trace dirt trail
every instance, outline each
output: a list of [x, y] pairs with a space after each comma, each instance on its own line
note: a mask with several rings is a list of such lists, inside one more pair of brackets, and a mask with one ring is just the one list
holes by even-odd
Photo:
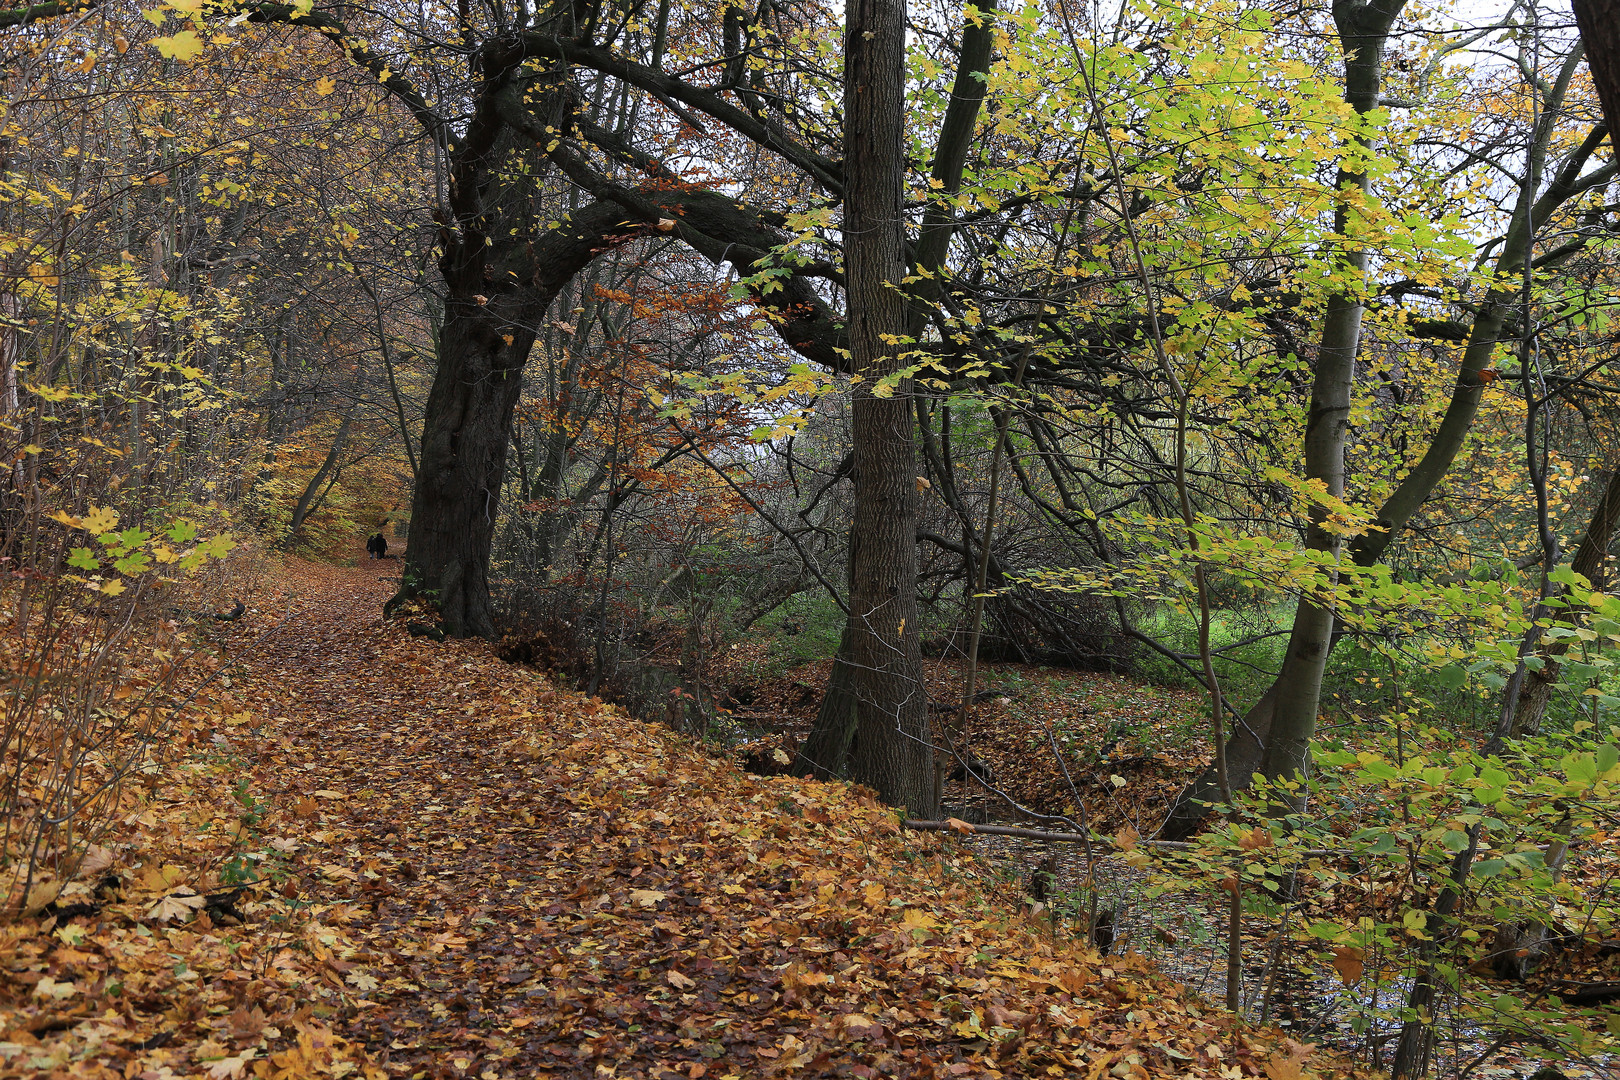
[[[245, 707], [198, 740], [217, 763], [225, 753], [268, 809], [235, 844], [276, 854], [242, 925], [157, 922], [149, 893], [100, 910], [69, 950], [44, 923], [17, 944], [12, 970], [76, 979], [107, 1004], [97, 1018], [16, 990], [19, 1062], [62, 1062], [61, 1076], [238, 1077], [650, 1077], [654, 1078], [1083, 1076], [1120, 1078], [1298, 1076], [1308, 1051], [1273, 1034], [1241, 1031], [1132, 959], [1113, 959], [1049, 938], [1009, 888], [995, 886], [956, 838], [900, 833], [892, 813], [848, 785], [749, 776], [672, 735], [498, 660], [488, 644], [416, 640], [378, 614], [389, 589], [375, 563], [347, 569], [293, 564], [230, 635], [233, 706]], [[293, 615], [278, 631], [262, 636], [289, 605]]]

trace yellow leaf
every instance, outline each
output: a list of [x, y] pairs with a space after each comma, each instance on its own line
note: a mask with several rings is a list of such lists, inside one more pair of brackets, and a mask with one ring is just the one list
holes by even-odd
[[116, 596], [121, 594], [126, 591], [126, 586], [120, 581], [115, 579], [105, 582], [100, 586], [99, 591], [110, 596]]
[[95, 507], [82, 521], [82, 527], [91, 533], [98, 536], [112, 531], [118, 524], [118, 513], [110, 507]]
[[61, 887], [61, 883], [54, 880], [48, 880], [34, 885], [30, 890], [24, 903], [24, 913], [31, 915], [37, 913], [46, 905], [56, 899]]
[[[194, 30], [186, 30], [171, 37], [153, 39], [153, 43], [163, 57], [189, 62], [196, 58], [203, 50], [203, 42]], [[202, 0], [195, 0], [199, 7]], [[191, 0], [182, 0], [183, 3]]]
[[317, 94], [324, 97], [332, 94], [336, 88], [335, 80], [329, 77], [322, 77], [317, 81], [316, 86]]
[[908, 908], [904, 912], [901, 922], [902, 928], [909, 931], [933, 929], [937, 924], [937, 919], [932, 915], [920, 909]]
[[97, 61], [97, 53], [91, 49], [77, 66], [79, 71], [83, 73], [88, 73], [94, 69]]
[[53, 512], [49, 515], [52, 519], [70, 528], [79, 528], [83, 527], [83, 523], [82, 519], [72, 516], [63, 511], [58, 510]]
[[33, 996], [47, 1000], [63, 1000], [79, 991], [73, 981], [57, 982], [50, 976], [45, 976], [35, 985]]
[[1310, 1055], [1316, 1048], [1315, 1044], [1302, 1044], [1288, 1038], [1284, 1043], [1284, 1052], [1282, 1056], [1275, 1057], [1265, 1065], [1265, 1073], [1269, 1080], [1307, 1080], [1314, 1075], [1303, 1067]]
[[643, 890], [638, 889], [630, 891], [630, 899], [641, 907], [650, 908], [667, 898], [667, 894], [652, 890]]

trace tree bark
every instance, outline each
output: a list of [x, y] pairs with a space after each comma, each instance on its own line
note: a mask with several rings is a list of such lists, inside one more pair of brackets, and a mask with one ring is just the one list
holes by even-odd
[[1612, 133], [1620, 131], [1620, 0], [1572, 0], [1572, 6], [1594, 83], [1599, 95], [1608, 129]]
[[[914, 257], [916, 270], [924, 276], [914, 287], [904, 332], [914, 339], [922, 333], [930, 304], [936, 301], [941, 290], [939, 277], [956, 224], [944, 199], [960, 189], [966, 153], [970, 146], [985, 93], [984, 75], [990, 64], [994, 34], [994, 3], [985, 3], [979, 22], [965, 26], [951, 99], [942, 122], [930, 175], [939, 184], [938, 195], [926, 212]], [[822, 779], [848, 776], [857, 741], [858, 713], [857, 669], [852, 660], [855, 634], [853, 621], [840, 639], [828, 685], [814, 727], [799, 751], [798, 773]], [[913, 465], [908, 464], [904, 482], [915, 485], [910, 476]], [[912, 445], [908, 419], [907, 444]]]
[[849, 660], [848, 645], [851, 635], [847, 624], [835, 656], [827, 687], [812, 730], [798, 751], [795, 774], [822, 780], [849, 778], [859, 719], [856, 691], [856, 669]]
[[[514, 409], [522, 389], [522, 369], [530, 342], [516, 343], [519, 326], [509, 328], [514, 344], [504, 344], [501, 323], [484, 312], [474, 300], [452, 295], [447, 301], [439, 361], [425, 412], [418, 479], [414, 491], [404, 581], [410, 592], [424, 596], [438, 608], [446, 632], [452, 636], [494, 637], [495, 629], [488, 588], [487, 570]], [[536, 325], [538, 318], [520, 322]]]
[[[1329, 298], [1318, 351], [1303, 447], [1306, 478], [1322, 482], [1329, 497], [1342, 498], [1345, 491], [1345, 457], [1352, 386], [1363, 320], [1360, 283], [1369, 267], [1370, 253], [1359, 244], [1352, 200], [1364, 201], [1371, 190], [1366, 173], [1341, 167], [1335, 180], [1341, 200], [1335, 216], [1335, 231], [1348, 247], [1339, 270], [1353, 282]], [[1335, 618], [1331, 608], [1305, 595], [1298, 602], [1284, 662], [1275, 686], [1270, 731], [1260, 762], [1260, 773], [1273, 780], [1284, 780], [1304, 772], [1317, 718], [1323, 676], [1332, 641]], [[1346, 63], [1346, 100], [1361, 117], [1379, 107], [1381, 61], [1388, 33], [1406, 0], [1340, 0], [1332, 9]], [[1338, 557], [1339, 539], [1324, 528], [1326, 507], [1312, 506], [1304, 547]], [[1372, 141], [1358, 138], [1354, 149], [1365, 152]]]
[[[1572, 639], [1562, 638], [1538, 644], [1535, 654], [1543, 660], [1540, 669], [1526, 669], [1510, 700], [1503, 702], [1504, 710], [1512, 709], [1512, 718], [1508, 730], [1511, 736], [1520, 737], [1539, 733], [1552, 692], [1557, 682], [1563, 657], [1567, 652]], [[1602, 590], [1605, 583], [1605, 565], [1615, 529], [1620, 521], [1620, 469], [1616, 467], [1594, 509], [1571, 562], [1571, 568], [1590, 582], [1595, 590]], [[1564, 617], [1575, 617], [1581, 614], [1580, 609], [1570, 609]], [[1509, 692], [1515, 689], [1510, 682]]]
[[907, 327], [907, 302], [901, 287], [905, 273], [904, 178], [905, 0], [854, 0], [847, 9], [845, 49], [845, 157], [844, 244], [851, 362], [861, 379], [855, 389], [853, 409], [854, 516], [850, 547], [850, 616], [844, 636], [852, 668], [858, 722], [851, 766], [853, 780], [873, 786], [885, 802], [934, 815], [938, 798], [921, 661], [916, 584], [917, 495], [910, 379], [895, 380]]

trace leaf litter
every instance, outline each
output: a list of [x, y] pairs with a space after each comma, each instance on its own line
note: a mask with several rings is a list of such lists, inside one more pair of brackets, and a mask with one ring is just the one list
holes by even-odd
[[377, 617], [387, 590], [362, 570], [289, 563], [278, 595], [257, 597], [256, 609], [294, 613], [280, 634], [226, 640], [235, 684], [187, 719], [162, 781], [87, 863], [101, 878], [93, 899], [0, 927], [0, 1067], [6, 1076], [168, 1078], [435, 1077], [978, 1077], [1015, 1076], [1288, 1078], [1349, 1075], [1347, 1067], [1273, 1031], [1245, 1029], [1132, 956], [1103, 958], [1083, 945], [1052, 939], [1010, 885], [985, 872], [956, 837], [900, 833], [895, 816], [859, 787], [747, 774], [670, 733], [499, 660], [485, 643], [428, 644]]

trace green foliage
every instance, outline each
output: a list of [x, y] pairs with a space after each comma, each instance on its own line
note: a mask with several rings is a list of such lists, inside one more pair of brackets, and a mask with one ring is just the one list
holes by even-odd
[[845, 621], [842, 610], [822, 591], [818, 589], [796, 595], [764, 616], [750, 632], [771, 636], [775, 645], [751, 674], [760, 681], [778, 678], [794, 667], [832, 657], [836, 652]]

